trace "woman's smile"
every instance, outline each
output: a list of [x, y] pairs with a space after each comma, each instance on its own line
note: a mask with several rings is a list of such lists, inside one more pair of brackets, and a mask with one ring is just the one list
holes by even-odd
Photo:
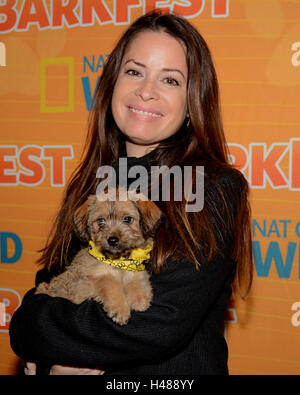
[[161, 118], [162, 118], [163, 114], [160, 112], [154, 109], [146, 107], [143, 107], [135, 105], [129, 105], [128, 108], [129, 110], [132, 114], [132, 116], [142, 121], [150, 122], [155, 121]]

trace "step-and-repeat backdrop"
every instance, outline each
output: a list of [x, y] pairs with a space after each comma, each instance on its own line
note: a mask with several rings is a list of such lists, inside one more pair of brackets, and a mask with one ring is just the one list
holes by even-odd
[[143, 0], [1, 0], [0, 6], [0, 255], [0, 374], [16, 374], [19, 361], [10, 348], [8, 332], [11, 316], [20, 303], [25, 292], [33, 286], [39, 249], [43, 246], [70, 174], [78, 163], [85, 138], [87, 117], [95, 87], [108, 57], [118, 37], [135, 18], [154, 8], [163, 8], [185, 16], [204, 36], [212, 50], [219, 78], [225, 126], [232, 160], [247, 178], [251, 187], [251, 199], [253, 214], [253, 248], [255, 263], [254, 285], [247, 302], [238, 299], [232, 300], [227, 312], [225, 332], [229, 346], [229, 366], [231, 374], [300, 374], [300, 368], [300, 171], [300, 101], [300, 0], [197, 0], [165, 1]]

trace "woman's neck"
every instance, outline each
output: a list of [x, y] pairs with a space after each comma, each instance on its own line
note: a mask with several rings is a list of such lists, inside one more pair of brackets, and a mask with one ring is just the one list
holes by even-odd
[[135, 144], [129, 141], [126, 141], [126, 149], [127, 157], [134, 157], [138, 158], [143, 156], [149, 153], [153, 150], [158, 146], [158, 143], [151, 145], [141, 145]]

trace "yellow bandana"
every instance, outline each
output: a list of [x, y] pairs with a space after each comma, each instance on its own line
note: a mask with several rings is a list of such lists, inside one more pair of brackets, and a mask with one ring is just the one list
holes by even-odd
[[133, 249], [129, 257], [122, 257], [118, 259], [114, 259], [106, 258], [97, 247], [93, 241], [89, 241], [88, 251], [90, 255], [103, 262], [117, 268], [136, 272], [145, 270], [145, 265], [142, 263], [150, 260], [150, 253], [153, 247], [153, 243], [149, 244], [145, 249], [139, 248]]

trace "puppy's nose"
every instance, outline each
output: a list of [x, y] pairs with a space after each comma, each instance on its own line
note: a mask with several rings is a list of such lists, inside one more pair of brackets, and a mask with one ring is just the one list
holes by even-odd
[[113, 237], [109, 237], [108, 240], [107, 239], [109, 245], [113, 247], [116, 246], [117, 246], [118, 242], [119, 244], [119, 239], [118, 237], [112, 236]]

